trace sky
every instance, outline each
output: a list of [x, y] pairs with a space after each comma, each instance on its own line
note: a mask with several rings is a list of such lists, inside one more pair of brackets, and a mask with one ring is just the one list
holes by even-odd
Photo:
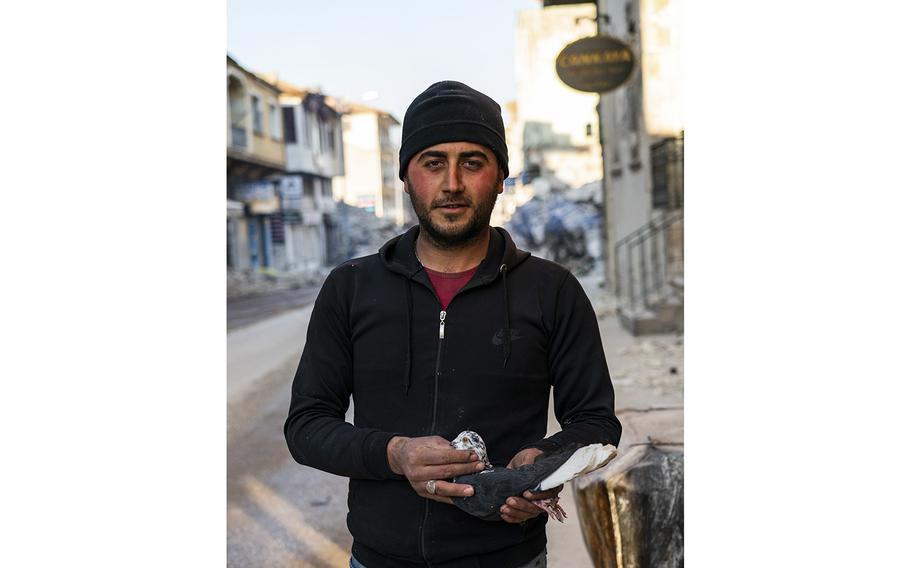
[[281, 79], [305, 87], [320, 87], [324, 93], [357, 101], [388, 111], [401, 121], [410, 101], [432, 83], [448, 79], [461, 81], [487, 94], [502, 105], [515, 97], [514, 61], [514, 35], [519, 10], [540, 8], [539, 0], [467, 0], [440, 2], [429, 0], [333, 1], [227, 0], [227, 52], [245, 68], [258, 72], [277, 72]]

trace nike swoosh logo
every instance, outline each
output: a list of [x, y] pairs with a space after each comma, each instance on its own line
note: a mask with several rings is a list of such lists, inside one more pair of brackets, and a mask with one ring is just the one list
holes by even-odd
[[[502, 345], [504, 341], [504, 334], [503, 329], [499, 329], [494, 335], [491, 341], [493, 345]], [[522, 338], [520, 330], [514, 328], [510, 330], [511, 332], [511, 340], [514, 341]]]

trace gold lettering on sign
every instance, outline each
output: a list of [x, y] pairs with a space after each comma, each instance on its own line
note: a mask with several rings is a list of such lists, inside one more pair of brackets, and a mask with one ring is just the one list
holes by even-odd
[[577, 67], [589, 65], [619, 63], [633, 62], [632, 53], [627, 49], [621, 49], [619, 50], [607, 50], [599, 52], [572, 54], [567, 54], [559, 57], [558, 64], [562, 67]]

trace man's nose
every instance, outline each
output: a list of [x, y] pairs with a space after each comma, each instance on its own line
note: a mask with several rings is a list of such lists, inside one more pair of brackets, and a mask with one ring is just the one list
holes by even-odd
[[451, 192], [459, 192], [465, 190], [462, 181], [461, 173], [457, 163], [448, 166], [445, 184], [444, 191]]

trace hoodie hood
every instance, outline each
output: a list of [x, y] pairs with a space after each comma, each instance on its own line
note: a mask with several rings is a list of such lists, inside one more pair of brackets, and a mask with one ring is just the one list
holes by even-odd
[[[481, 263], [471, 285], [481, 285], [494, 281], [501, 272], [503, 264], [509, 272], [530, 257], [530, 253], [518, 248], [507, 231], [499, 227], [491, 227], [491, 236], [486, 257]], [[419, 233], [419, 225], [415, 225], [401, 235], [395, 237], [384, 244], [379, 251], [379, 255], [384, 265], [388, 270], [411, 278], [423, 269], [417, 258], [415, 246], [417, 237]]]

